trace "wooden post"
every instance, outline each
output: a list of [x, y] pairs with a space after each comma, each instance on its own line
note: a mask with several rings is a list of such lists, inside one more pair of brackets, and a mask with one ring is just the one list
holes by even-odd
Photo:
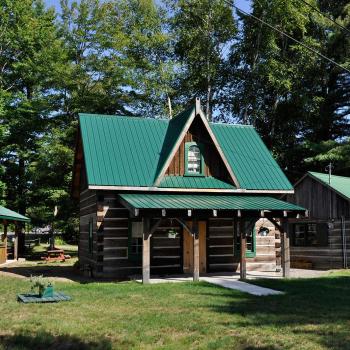
[[243, 220], [239, 218], [238, 221], [238, 227], [240, 238], [240, 279], [246, 279], [246, 234], [243, 228]]
[[199, 252], [199, 238], [198, 225], [197, 220], [193, 220], [192, 228], [193, 236], [193, 281], [199, 281], [199, 267], [200, 263]]
[[150, 219], [148, 218], [144, 218], [143, 221], [143, 245], [142, 266], [142, 278], [143, 284], [149, 284], [150, 282], [150, 241], [151, 237], [150, 230]]
[[288, 225], [286, 220], [285, 219], [281, 219], [281, 226], [280, 224], [281, 230], [281, 257], [282, 261], [283, 277], [288, 278], [290, 275], [290, 249], [289, 238]]
[[7, 250], [7, 234], [8, 226], [7, 222], [4, 222], [4, 228], [3, 237], [3, 241], [6, 247]]
[[15, 224], [15, 229], [14, 246], [14, 260], [18, 260], [18, 225], [16, 221]]

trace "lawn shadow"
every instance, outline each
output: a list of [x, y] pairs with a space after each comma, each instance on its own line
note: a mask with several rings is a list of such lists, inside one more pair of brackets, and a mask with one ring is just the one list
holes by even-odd
[[[229, 296], [225, 293], [224, 298], [226, 299], [223, 304], [211, 306], [213, 310], [220, 313], [237, 314], [243, 316], [243, 320], [235, 323], [235, 327], [278, 327], [283, 333], [283, 328], [292, 328], [293, 333], [308, 336], [315, 336], [316, 341], [327, 348], [338, 349], [350, 349], [350, 334], [348, 330], [350, 319], [350, 277], [344, 276], [325, 277], [306, 279], [257, 280], [250, 283], [282, 291], [287, 294], [261, 297], [245, 294], [237, 299], [237, 294]], [[211, 290], [203, 295], [212, 294]], [[245, 349], [254, 349], [249, 346]]]
[[8, 276], [15, 275], [22, 277], [29, 277], [32, 275], [43, 275], [44, 277], [53, 278], [64, 279], [72, 281], [81, 283], [85, 283], [94, 282], [95, 280], [89, 277], [83, 276], [76, 267], [69, 265], [56, 265], [58, 264], [52, 265], [49, 263], [40, 263], [36, 265], [25, 266], [27, 265], [19, 266], [12, 266], [10, 265], [0, 268], [0, 272], [8, 273], [10, 275]]
[[86, 341], [77, 337], [69, 335], [65, 335], [55, 336], [46, 332], [40, 332], [36, 334], [18, 333], [11, 335], [0, 335], [0, 349], [2, 345], [4, 349], [39, 350], [90, 350], [94, 349], [99, 350], [112, 350], [112, 345], [109, 339], [103, 338], [98, 338], [93, 341]]

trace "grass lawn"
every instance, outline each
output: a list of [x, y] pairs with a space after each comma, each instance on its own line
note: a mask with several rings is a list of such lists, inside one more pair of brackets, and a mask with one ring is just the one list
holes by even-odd
[[318, 279], [290, 280], [261, 280], [254, 283], [285, 291], [285, 295], [280, 296], [257, 297], [199, 282], [150, 285], [144, 286], [135, 282], [119, 283], [91, 283], [85, 284], [56, 282], [55, 288], [72, 296], [73, 301], [55, 304], [20, 304], [16, 302], [16, 293], [29, 291], [29, 282], [24, 279], [0, 276], [0, 303], [1, 307], [0, 328], [0, 349], [243, 349], [247, 350], [260, 349], [268, 350], [285, 349], [350, 349], [350, 272], [339, 272]]

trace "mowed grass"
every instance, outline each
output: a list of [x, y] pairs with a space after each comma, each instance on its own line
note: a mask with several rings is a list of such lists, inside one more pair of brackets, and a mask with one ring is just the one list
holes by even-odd
[[135, 282], [119, 283], [92, 283], [84, 284], [55, 282], [55, 288], [68, 294], [74, 299], [70, 302], [51, 304], [21, 304], [16, 301], [16, 294], [28, 291], [30, 286], [27, 280], [0, 276], [0, 349], [246, 349], [272, 349], [350, 349], [350, 273], [345, 271], [317, 279], [293, 280], [261, 280], [254, 283], [285, 291], [285, 295], [278, 296], [258, 297], [217, 287], [203, 282], [142, 285]]

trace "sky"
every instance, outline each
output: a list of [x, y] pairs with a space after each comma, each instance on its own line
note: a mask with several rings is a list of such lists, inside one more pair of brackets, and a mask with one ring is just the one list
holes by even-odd
[[[250, 10], [250, 1], [252, 0], [235, 0], [235, 5], [243, 10], [248, 11]], [[48, 7], [53, 6], [57, 9], [59, 9], [59, 4], [60, 0], [44, 0]]]

